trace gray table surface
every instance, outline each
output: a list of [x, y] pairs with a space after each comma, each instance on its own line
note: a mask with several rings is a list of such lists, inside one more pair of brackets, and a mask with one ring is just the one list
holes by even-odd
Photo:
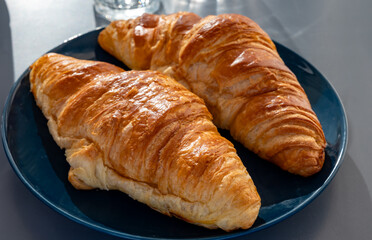
[[[225, 13], [238, 13], [248, 16], [257, 22], [272, 38], [298, 53], [314, 65], [328, 79], [338, 92], [347, 112], [349, 125], [349, 143], [344, 161], [336, 176], [323, 193], [304, 209], [288, 219], [267, 229], [249, 235], [248, 239], [372, 239], [372, 140], [372, 100], [371, 96], [372, 84], [372, 26], [372, 0], [288, 0], [284, 1], [270, 0], [225, 0], [188, 0], [176, 1], [164, 0], [162, 12], [169, 13], [181, 10], [192, 11], [201, 15]], [[31, 63], [44, 53], [74, 35], [92, 30], [105, 23], [95, 15], [91, 0], [51, 0], [47, 1], [35, 0], [0, 0], [0, 104], [3, 106], [12, 84]], [[11, 168], [2, 148], [0, 152], [0, 239], [118, 239], [71, 221], [40, 202], [21, 182]]]

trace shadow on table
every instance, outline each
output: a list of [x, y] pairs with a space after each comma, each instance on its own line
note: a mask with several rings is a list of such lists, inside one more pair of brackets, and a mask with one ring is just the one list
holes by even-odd
[[250, 235], [250, 239], [270, 239], [276, 236], [281, 236], [277, 239], [320, 239], [327, 234], [323, 233], [328, 231], [327, 236], [332, 236], [336, 239], [340, 237], [340, 233], [343, 233], [342, 239], [362, 239], [369, 235], [371, 231], [369, 226], [372, 221], [372, 202], [367, 185], [360, 171], [351, 157], [346, 153], [344, 161], [338, 173], [327, 189], [307, 207], [290, 218], [274, 226], [259, 232]]
[[[10, 23], [10, 18], [7, 6], [4, 0], [0, 0], [0, 77], [1, 75], [0, 82], [0, 99], [1, 113], [3, 110], [3, 108], [10, 89], [14, 81], [14, 75], [13, 58], [12, 45]], [[6, 166], [1, 162], [6, 161], [3, 148], [0, 147], [0, 159], [1, 166]], [[2, 167], [0, 171], [1, 172], [8, 169], [9, 165], [5, 165], [8, 167]]]

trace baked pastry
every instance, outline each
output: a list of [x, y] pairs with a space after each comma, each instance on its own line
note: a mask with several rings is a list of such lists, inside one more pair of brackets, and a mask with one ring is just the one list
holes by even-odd
[[201, 18], [193, 13], [181, 12], [169, 15], [154, 15], [146, 14], [135, 19], [114, 21], [100, 33], [98, 40], [101, 47], [133, 69], [148, 69], [160, 71], [172, 77], [203, 99], [214, 118], [214, 122], [219, 128], [228, 129], [233, 137], [262, 158], [271, 161], [286, 171], [304, 176], [309, 176], [317, 172], [322, 168], [324, 160], [325, 137], [318, 119], [313, 111], [306, 95], [295, 76], [284, 63], [277, 52], [274, 44], [266, 33], [253, 21], [247, 17], [235, 14], [225, 14]]
[[51, 53], [41, 57], [31, 66], [30, 78], [31, 90], [38, 105], [47, 119], [50, 132], [57, 144], [64, 149], [70, 168], [67, 178], [76, 189], [94, 189], [119, 190], [142, 202], [166, 215], [174, 215], [188, 222], [210, 228], [221, 228], [227, 231], [239, 228], [248, 229], [254, 222], [260, 209], [260, 198], [253, 182], [231, 143], [219, 134], [203, 101], [174, 80], [160, 73], [151, 71], [125, 71], [108, 63], [76, 59], [71, 57]]

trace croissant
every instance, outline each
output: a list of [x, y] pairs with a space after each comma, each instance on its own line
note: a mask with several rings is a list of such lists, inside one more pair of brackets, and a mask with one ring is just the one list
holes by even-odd
[[100, 33], [98, 40], [101, 47], [133, 69], [148, 69], [157, 70], [172, 77], [203, 99], [213, 116], [214, 123], [220, 128], [230, 130], [232, 137], [261, 157], [292, 173], [304, 176], [309, 176], [319, 171], [323, 167], [326, 142], [322, 128], [311, 106], [303, 89], [292, 72], [286, 66], [277, 52], [274, 44], [266, 33], [251, 19], [237, 14], [225, 14], [201, 18], [194, 13], [181, 12], [169, 15], [155, 15], [145, 14], [135, 19], [114, 21]]
[[212, 117], [201, 99], [168, 76], [152, 71], [125, 71], [108, 63], [76, 59], [58, 54], [51, 53], [41, 57], [31, 66], [30, 79], [31, 90], [38, 105], [47, 119], [49, 130], [56, 143], [65, 150], [66, 159], [70, 165], [68, 179], [76, 189], [94, 189], [119, 190], [142, 202], [166, 215], [173, 215], [191, 223], [209, 228], [219, 228], [229, 231], [239, 228], [249, 228], [257, 217], [260, 206], [260, 198], [253, 182], [231, 143], [220, 135], [212, 121]]

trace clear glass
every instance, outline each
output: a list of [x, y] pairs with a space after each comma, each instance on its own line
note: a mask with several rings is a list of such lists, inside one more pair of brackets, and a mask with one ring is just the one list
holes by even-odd
[[159, 10], [160, 4], [160, 0], [95, 0], [95, 4], [94, 7], [96, 12], [107, 20], [112, 21], [120, 19], [128, 19], [137, 17], [145, 13], [154, 13]]

